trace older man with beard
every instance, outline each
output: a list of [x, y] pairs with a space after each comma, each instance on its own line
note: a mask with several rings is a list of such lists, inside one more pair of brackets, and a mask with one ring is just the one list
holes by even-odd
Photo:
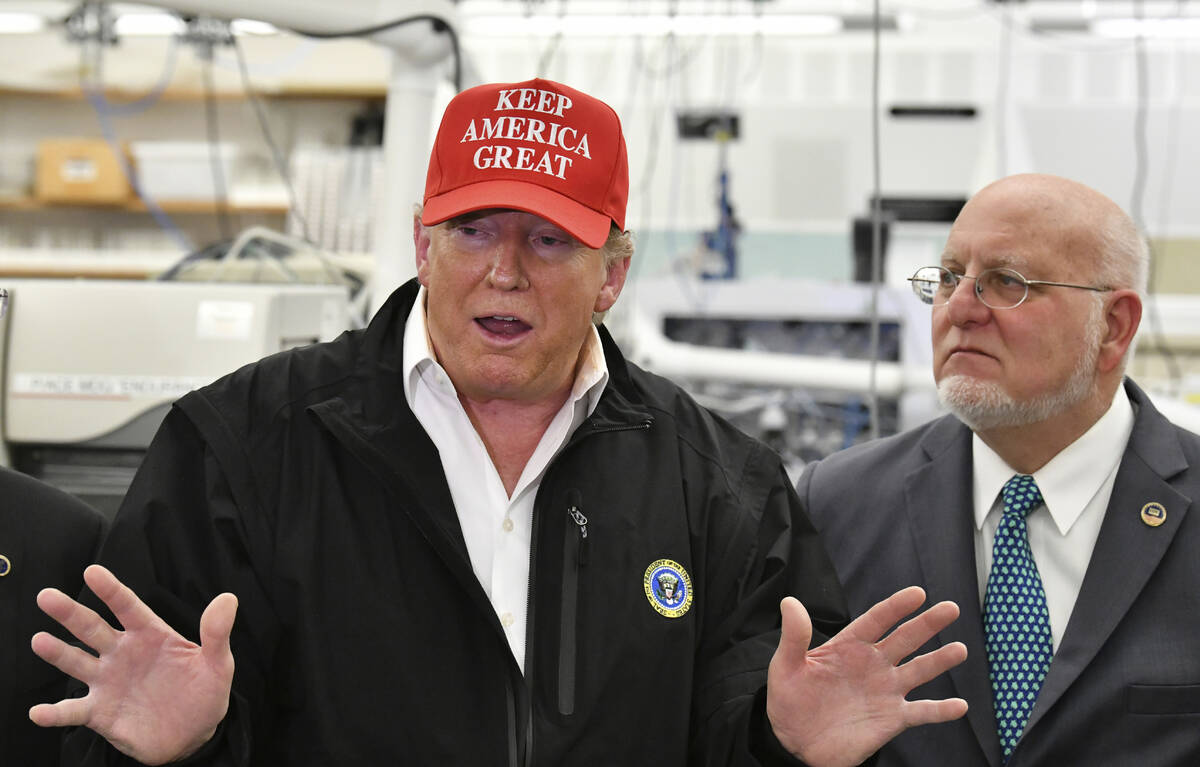
[[941, 401], [952, 414], [901, 435], [863, 445], [810, 466], [799, 481], [799, 495], [826, 542], [854, 613], [909, 582], [923, 585], [931, 599], [957, 601], [963, 614], [924, 649], [963, 641], [969, 652], [966, 663], [913, 692], [918, 697], [962, 696], [970, 704], [967, 718], [905, 732], [881, 751], [880, 766], [1183, 765], [1200, 760], [1200, 520], [1191, 499], [1200, 497], [1200, 438], [1169, 423], [1123, 373], [1141, 317], [1148, 257], [1135, 225], [1113, 201], [1079, 183], [1047, 175], [1018, 175], [991, 184], [968, 201], [951, 230], [940, 265], [920, 268], [911, 279], [918, 298], [931, 305], [934, 373]]

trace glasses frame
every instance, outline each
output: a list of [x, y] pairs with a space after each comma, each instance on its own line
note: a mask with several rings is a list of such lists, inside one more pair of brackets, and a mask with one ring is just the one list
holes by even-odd
[[[1014, 269], [1007, 267], [991, 267], [974, 276], [956, 273], [942, 266], [928, 266], [919, 268], [908, 280], [912, 286], [914, 294], [924, 303], [931, 306], [945, 306], [949, 301], [939, 304], [925, 298], [925, 294], [921, 292], [919, 283], [929, 283], [933, 281], [919, 278], [916, 276], [926, 269], [935, 269], [944, 274], [950, 275], [954, 283], [951, 295], [964, 278], [974, 280], [973, 293], [977, 299], [987, 307], [997, 310], [1013, 309], [1023, 304], [1029, 295], [1029, 286], [1048, 286], [1072, 288], [1100, 292], [1109, 292], [1111, 288], [1029, 279]], [[981, 284], [979, 278], [994, 272], [1002, 272], [1016, 277], [1024, 287], [1024, 293], [1016, 303], [1008, 306], [997, 306], [990, 303], [983, 297]]]

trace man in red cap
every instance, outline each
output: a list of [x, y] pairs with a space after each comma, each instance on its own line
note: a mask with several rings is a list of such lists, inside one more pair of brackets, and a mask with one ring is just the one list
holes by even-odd
[[34, 651], [89, 687], [86, 696], [34, 707], [32, 718], [43, 726], [76, 726], [63, 746], [72, 764], [184, 763], [224, 765], [652, 765], [857, 764], [903, 728], [962, 716], [962, 700], [906, 701], [906, 692], [962, 660], [961, 644], [899, 664], [957, 614], [944, 602], [891, 629], [924, 602], [920, 589], [899, 591], [811, 651], [813, 628], [829, 636], [845, 624], [844, 601], [830, 565], [776, 455], [696, 404], [677, 387], [626, 362], [596, 318], [612, 307], [625, 281], [633, 245], [624, 229], [628, 170], [620, 122], [608, 105], [556, 82], [537, 80], [469, 89], [448, 105], [431, 156], [423, 209], [413, 222], [418, 279], [398, 289], [368, 327], [324, 344], [274, 355], [181, 399], [165, 420], [114, 524], [99, 565], [85, 572], [95, 610], [49, 589], [38, 602], [94, 652], [37, 634]]

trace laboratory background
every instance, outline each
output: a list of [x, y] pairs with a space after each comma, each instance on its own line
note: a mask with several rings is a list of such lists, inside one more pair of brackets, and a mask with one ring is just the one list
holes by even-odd
[[940, 413], [930, 372], [929, 307], [916, 300], [906, 279], [917, 267], [938, 262], [951, 221], [967, 198], [991, 180], [1023, 171], [1072, 177], [1108, 195], [1132, 215], [1152, 246], [1151, 291], [1129, 372], [1174, 422], [1200, 430], [1200, 3], [1102, 0], [674, 0], [473, 0], [426, 2], [371, 0], [185, 0], [147, 4], [0, 1], [0, 286], [9, 294], [0, 329], [0, 462], [56, 485], [113, 515], [158, 424], [174, 398], [260, 357], [362, 326], [396, 286], [413, 276], [412, 220], [440, 112], [456, 91], [476, 84], [546, 77], [595, 95], [619, 111], [631, 165], [628, 225], [637, 242], [629, 281], [607, 323], [629, 358], [684, 385], [698, 400], [777, 449], [795, 477], [806, 463], [851, 445], [918, 425]]

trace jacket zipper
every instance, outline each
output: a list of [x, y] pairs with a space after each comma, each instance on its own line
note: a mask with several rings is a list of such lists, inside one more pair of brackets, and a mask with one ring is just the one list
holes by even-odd
[[[522, 696], [521, 681], [515, 672], [509, 679], [506, 691], [506, 706], [508, 722], [508, 760], [510, 767], [530, 767], [532, 763], [532, 736], [533, 732], [531, 686], [525, 685], [526, 694]], [[316, 416], [330, 433], [359, 461], [379, 478], [380, 482], [393, 493], [397, 492], [394, 485], [399, 481], [389, 467], [384, 456], [370, 445], [366, 440], [340, 413], [314, 410]], [[530, 564], [531, 582], [527, 597], [528, 620], [532, 626], [532, 601], [528, 599], [532, 591], [532, 576], [537, 537], [537, 516], [535, 513], [531, 543]], [[442, 548], [424, 527], [418, 524], [421, 534], [432, 547], [440, 552]], [[525, 738], [521, 736], [522, 725], [520, 716], [523, 711], [526, 715], [524, 724]], [[530, 668], [527, 655], [526, 669]]]
[[[540, 516], [535, 502], [531, 533], [529, 571], [526, 605], [527, 609], [527, 643], [525, 667], [525, 688], [529, 692], [526, 702], [527, 724], [524, 737], [523, 762], [526, 767], [531, 767], [533, 763], [534, 742], [533, 701], [533, 666], [531, 652], [534, 648], [534, 641], [530, 635], [535, 624], [534, 592], [536, 576], [536, 558]], [[617, 424], [603, 427], [595, 427], [592, 431], [582, 434], [577, 431], [564, 447], [562, 452], [566, 452], [576, 444], [592, 434], [620, 431], [650, 429], [653, 420], [648, 418], [636, 423]], [[571, 625], [571, 657], [575, 658], [574, 622], [572, 618]], [[574, 708], [574, 666], [572, 662], [571, 707]], [[547, 469], [547, 473], [543, 480], [543, 486], [552, 470], [557, 457]], [[579, 527], [579, 535], [582, 542], [584, 529]], [[560, 647], [560, 680], [562, 651]], [[571, 525], [566, 528], [571, 533]], [[571, 608], [574, 612], [574, 600]]]
[[[525, 687], [528, 692], [526, 703], [526, 726], [524, 736], [522, 759], [523, 767], [533, 767], [533, 698], [534, 694], [533, 677], [533, 642], [530, 631], [535, 624], [535, 600], [533, 599], [537, 549], [540, 532], [540, 516], [537, 512], [536, 500], [531, 527], [529, 562], [529, 574], [526, 598], [526, 648], [524, 666]], [[513, 734], [518, 741], [522, 740], [520, 731], [516, 730]]]
[[588, 554], [588, 521], [581, 510], [581, 496], [578, 490], [570, 490], [568, 494], [568, 504], [567, 515], [570, 521], [564, 527], [563, 570], [561, 600], [558, 682], [558, 706], [560, 714], [569, 715], [574, 714], [577, 648], [576, 626], [577, 618], [579, 570], [587, 564]]

